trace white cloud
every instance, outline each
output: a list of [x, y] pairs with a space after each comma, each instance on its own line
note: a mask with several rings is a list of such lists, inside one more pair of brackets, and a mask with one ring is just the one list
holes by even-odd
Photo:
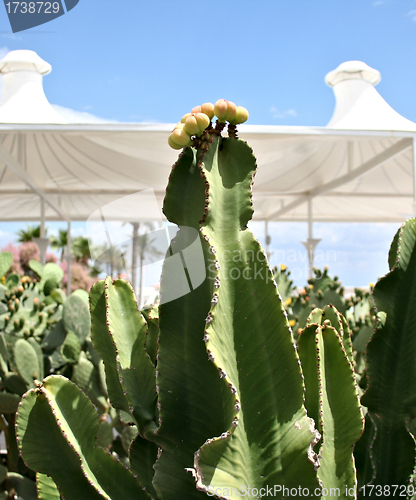
[[[117, 123], [116, 120], [107, 119], [96, 116], [91, 113], [84, 111], [78, 111], [58, 105], [52, 105], [53, 108], [64, 118], [70, 123], [78, 124], [83, 123], [97, 124], [100, 123]], [[90, 108], [90, 106], [86, 106], [85, 109]]]
[[3, 46], [5, 47], [0, 47], [0, 59], [4, 58], [10, 50], [7, 46]]
[[273, 106], [269, 110], [273, 118], [280, 119], [286, 118], [289, 117], [297, 117], [298, 115], [297, 111], [295, 109], [291, 108], [287, 110], [283, 111], [279, 110], [277, 107]]
[[407, 13], [407, 16], [411, 18], [411, 20], [416, 22], [416, 10], [412, 10]]
[[18, 41], [22, 40], [22, 37], [17, 35], [16, 34], [11, 32], [12, 33], [2, 33], [1, 36], [3, 38], [10, 39], [14, 41]]

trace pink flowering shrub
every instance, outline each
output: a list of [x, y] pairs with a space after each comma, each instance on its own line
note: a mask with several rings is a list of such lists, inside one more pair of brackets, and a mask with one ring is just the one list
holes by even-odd
[[46, 263], [53, 263], [57, 264], [59, 259], [58, 258], [54, 253], [50, 252], [46, 252]]
[[[97, 278], [94, 278], [89, 275], [89, 271], [83, 266], [79, 263], [72, 261], [71, 266], [71, 292], [77, 289], [83, 289], [89, 292], [91, 287], [97, 280]], [[62, 288], [66, 289], [67, 284], [68, 280], [67, 263], [68, 262], [64, 261], [60, 263], [60, 265], [64, 272], [64, 276], [62, 282]]]
[[28, 268], [29, 261], [33, 259], [39, 261], [40, 261], [40, 254], [39, 249], [37, 244], [33, 242], [25, 242], [20, 245], [19, 249], [19, 253], [20, 263], [23, 269]]

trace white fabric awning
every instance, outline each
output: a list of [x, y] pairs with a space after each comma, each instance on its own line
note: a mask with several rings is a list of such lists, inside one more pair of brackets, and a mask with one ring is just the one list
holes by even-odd
[[[400, 116], [383, 100], [374, 87], [380, 75], [363, 63], [353, 61], [342, 65], [327, 76], [327, 82], [334, 87], [337, 103], [333, 118], [327, 127], [239, 126], [240, 137], [248, 141], [258, 159], [258, 170], [254, 185], [255, 219], [260, 220], [311, 221], [310, 206], [313, 206], [313, 221], [357, 221], [400, 222], [414, 214], [414, 141], [416, 137], [416, 124]], [[178, 155], [166, 143], [174, 124], [64, 124], [65, 120], [54, 115], [43, 93], [42, 78], [48, 71], [47, 63], [32, 54], [9, 54], [0, 63], [0, 71], [10, 86], [4, 87], [0, 103], [0, 219], [4, 221], [22, 220], [33, 221], [40, 220], [42, 207], [41, 198], [45, 199], [45, 220], [85, 220], [99, 208], [119, 198], [152, 188], [161, 207], [171, 167]], [[38, 120], [34, 120], [31, 110], [19, 105], [19, 94], [25, 103], [35, 101], [45, 107], [37, 110]], [[128, 221], [150, 219], [150, 214], [145, 211], [138, 212], [133, 209], [125, 216]], [[8, 123], [18, 115], [20, 123]], [[31, 60], [23, 63], [24, 56]]]

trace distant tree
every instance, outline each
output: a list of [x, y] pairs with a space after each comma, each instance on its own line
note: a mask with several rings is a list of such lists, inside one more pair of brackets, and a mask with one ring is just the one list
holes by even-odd
[[139, 286], [139, 292], [137, 297], [138, 303], [141, 307], [143, 293], [144, 271], [143, 266], [147, 257], [160, 257], [164, 255], [164, 253], [154, 245], [156, 238], [152, 237], [151, 232], [161, 227], [161, 223], [153, 222], [145, 222], [140, 226], [144, 231], [139, 235], [140, 223], [133, 223], [133, 246], [132, 265], [133, 287], [136, 287], [136, 279], [137, 257], [139, 258], [140, 263]]
[[108, 246], [104, 244], [101, 248], [101, 254], [96, 265], [100, 266], [101, 265], [106, 265], [106, 275], [113, 277], [123, 272], [125, 268], [125, 251], [119, 246]]
[[[40, 236], [41, 225], [35, 226], [27, 225], [27, 229], [21, 229], [16, 233], [18, 237], [18, 242], [24, 243], [25, 242], [33, 241], [33, 238], [39, 238]], [[45, 227], [45, 236], [47, 235], [48, 229], [49, 228]]]
[[65, 252], [67, 245], [67, 238], [68, 234], [67, 230], [63, 229], [59, 229], [58, 237], [54, 236], [53, 235], [50, 239], [50, 244], [52, 248], [61, 252], [60, 260], [62, 261], [64, 260]]
[[91, 259], [89, 240], [85, 236], [79, 236], [73, 239], [71, 247], [72, 253], [76, 261], [88, 268], [88, 264], [90, 257]]

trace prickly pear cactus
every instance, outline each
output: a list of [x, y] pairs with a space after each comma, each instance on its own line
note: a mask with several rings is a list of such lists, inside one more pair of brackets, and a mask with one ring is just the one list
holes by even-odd
[[[13, 494], [12, 487], [23, 500], [36, 500], [36, 486], [33, 481], [34, 472], [28, 469], [19, 457], [14, 429], [16, 410], [23, 394], [50, 373], [63, 374], [74, 381], [89, 397], [101, 414], [106, 414], [105, 422], [110, 428], [120, 425], [118, 417], [115, 413], [107, 420], [109, 410], [102, 362], [88, 339], [90, 332], [90, 318], [87, 293], [76, 292], [67, 299], [64, 291], [59, 286], [61, 278], [60, 268], [54, 264], [43, 266], [34, 260], [30, 266], [36, 270], [39, 280], [13, 273], [8, 275], [0, 287], [0, 421], [5, 435], [8, 450], [6, 459], [5, 476], [0, 476], [0, 499], [4, 495]], [[40, 475], [38, 483], [39, 498], [51, 498], [45, 494], [52, 488], [49, 478]], [[102, 421], [97, 443], [108, 448], [113, 442], [112, 431], [110, 439], [103, 435], [104, 424]], [[0, 262], [10, 263], [10, 259], [0, 258]]]

